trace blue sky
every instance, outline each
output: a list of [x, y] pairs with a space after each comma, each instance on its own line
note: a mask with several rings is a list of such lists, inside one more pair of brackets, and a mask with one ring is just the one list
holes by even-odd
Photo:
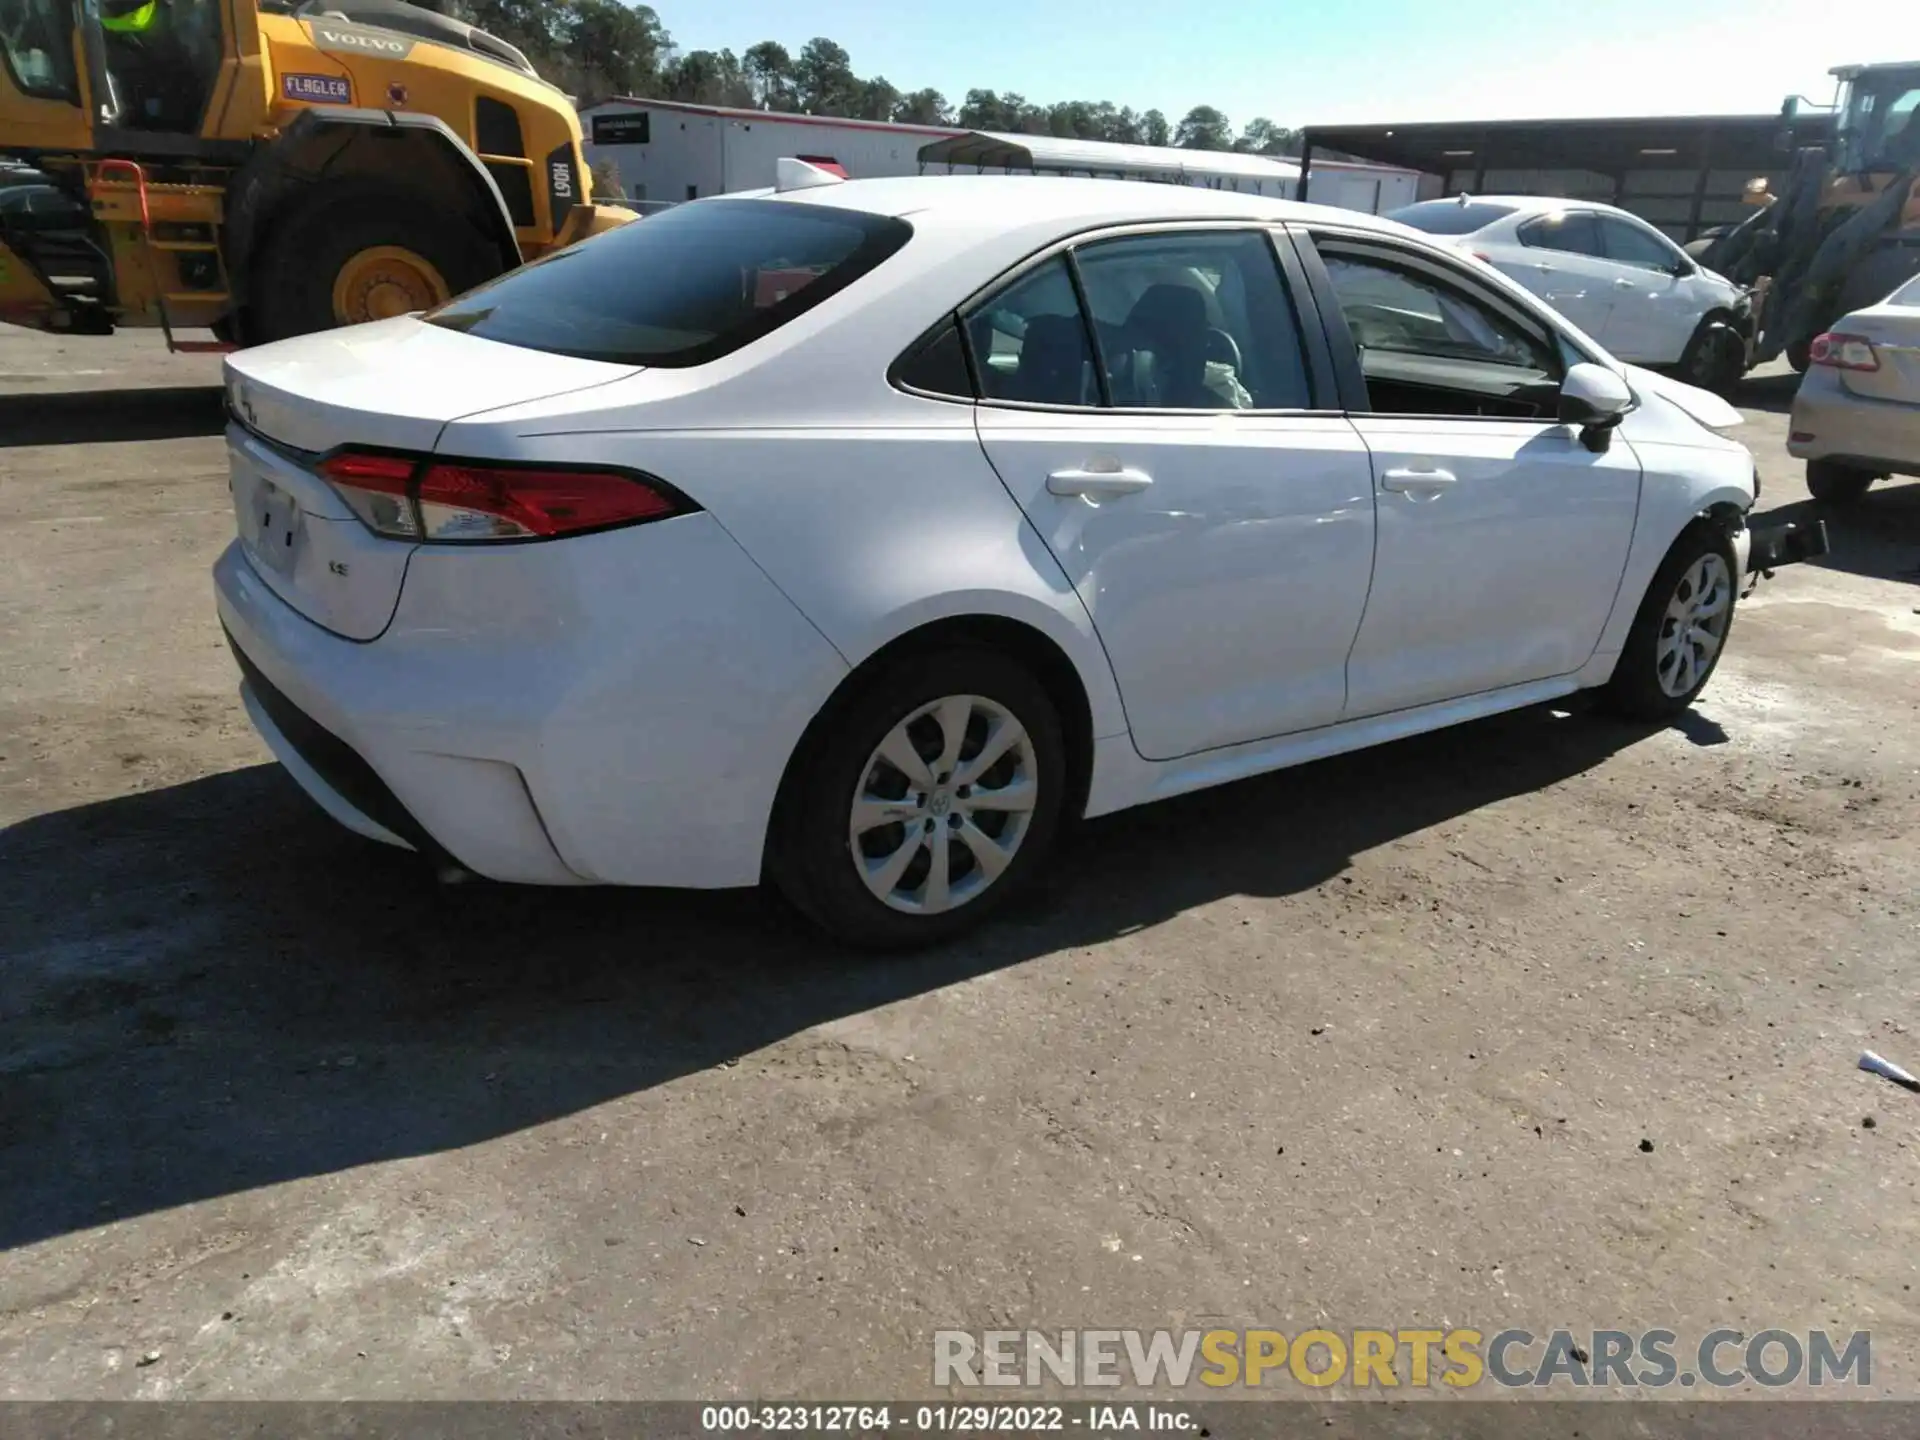
[[827, 35], [847, 48], [859, 75], [883, 75], [903, 91], [931, 85], [957, 103], [969, 86], [1021, 93], [1036, 103], [1081, 98], [1163, 109], [1173, 121], [1195, 104], [1214, 103], [1237, 125], [1260, 114], [1284, 124], [1646, 114], [1771, 112], [1789, 92], [1828, 102], [1831, 66], [1865, 61], [1920, 59], [1920, 30], [1910, 24], [1915, 0], [1446, 0], [1294, 0], [968, 0], [936, 5], [871, 0], [651, 0], [679, 48], [734, 48], [774, 38], [796, 53], [810, 36]]

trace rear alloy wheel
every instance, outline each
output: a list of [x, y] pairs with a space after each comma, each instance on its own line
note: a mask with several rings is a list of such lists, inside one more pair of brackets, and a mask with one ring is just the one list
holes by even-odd
[[839, 711], [809, 753], [796, 758], [795, 786], [777, 835], [773, 877], [796, 907], [840, 939], [871, 948], [896, 948], [937, 942], [979, 923], [1009, 900], [1043, 861], [1057, 833], [1065, 780], [1065, 758], [1058, 718], [1043, 688], [1023, 668], [989, 651], [958, 650], [907, 661], [876, 678]]
[[1808, 462], [1806, 474], [1807, 487], [1812, 498], [1819, 503], [1838, 507], [1855, 504], [1862, 499], [1877, 477], [1873, 472], [1833, 461], [1816, 460]]
[[1630, 719], [1667, 720], [1685, 710], [1704, 688], [1717, 665], [1731, 627], [1736, 600], [1732, 556], [1723, 538], [1704, 522], [1688, 529], [1668, 554], [1642, 602], [1613, 675], [1602, 695], [1607, 708]]

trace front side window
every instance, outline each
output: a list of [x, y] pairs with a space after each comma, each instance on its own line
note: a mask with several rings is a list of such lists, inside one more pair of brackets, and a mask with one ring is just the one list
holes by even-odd
[[1679, 251], [1656, 235], [1626, 222], [1610, 217], [1601, 217], [1601, 227], [1608, 257], [1618, 262], [1651, 271], [1670, 272], [1675, 270], [1682, 258]]
[[1517, 235], [1526, 246], [1597, 257], [1605, 257], [1595, 214], [1585, 211], [1567, 211], [1540, 217], [1521, 226]]
[[1464, 415], [1535, 419], [1552, 418], [1563, 366], [1551, 337], [1524, 326], [1473, 293], [1416, 265], [1402, 265], [1370, 253], [1322, 249], [1322, 257], [1361, 364], [1372, 409], [1378, 413]]
[[768, 334], [871, 272], [908, 242], [912, 227], [898, 218], [839, 208], [768, 200], [717, 199], [662, 211], [531, 263], [428, 313], [427, 322], [509, 345], [619, 364], [682, 367], [706, 363]]
[[1065, 259], [1056, 257], [1031, 270], [968, 316], [965, 329], [984, 398], [1063, 406], [1095, 406], [1101, 402], [1086, 325]]
[[1271, 243], [1263, 232], [1136, 235], [1084, 245], [1074, 252], [1098, 340], [1111, 402], [1115, 407], [1220, 410], [1308, 408], [1311, 396], [1298, 325]]
[[40, 99], [62, 100], [77, 104], [79, 100], [78, 80], [74, 65], [71, 8], [62, 0], [0, 0], [0, 49], [13, 82], [23, 94]]

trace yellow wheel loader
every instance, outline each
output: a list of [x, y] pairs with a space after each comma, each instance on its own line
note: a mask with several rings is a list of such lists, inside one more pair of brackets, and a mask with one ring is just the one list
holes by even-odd
[[[537, 256], [638, 217], [624, 208], [593, 205], [575, 106], [511, 45], [458, 20], [397, 0], [0, 0], [0, 321], [50, 330], [106, 335], [119, 327], [160, 326], [174, 349], [227, 348], [425, 309]], [[211, 346], [176, 342], [174, 331], [209, 328], [219, 337]], [[32, 184], [36, 195], [8, 205], [9, 188]]]
[[1793, 128], [1800, 101], [1790, 98], [1783, 107], [1781, 145], [1795, 157], [1780, 195], [1774, 196], [1763, 179], [1748, 184], [1746, 199], [1757, 209], [1749, 219], [1704, 245], [1696, 256], [1703, 265], [1755, 290], [1757, 322], [1752, 364], [1762, 363], [1784, 353], [1796, 370], [1805, 370], [1810, 341], [1844, 313], [1882, 299], [1920, 269], [1920, 62], [1844, 66], [1831, 71], [1838, 83], [1830, 140], [1818, 146], [1798, 146]]

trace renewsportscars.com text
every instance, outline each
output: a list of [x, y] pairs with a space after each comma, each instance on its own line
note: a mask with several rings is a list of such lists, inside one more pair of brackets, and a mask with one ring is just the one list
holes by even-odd
[[934, 1336], [933, 1383], [938, 1386], [1183, 1388], [1187, 1387], [1346, 1386], [1357, 1389], [1582, 1388], [1692, 1388], [1868, 1386], [1871, 1382], [1871, 1334], [1716, 1328], [1691, 1341], [1668, 1329], [1533, 1332], [1517, 1329], [1407, 1329], [1306, 1330], [1291, 1336], [1276, 1330], [1187, 1330], [938, 1331]]

